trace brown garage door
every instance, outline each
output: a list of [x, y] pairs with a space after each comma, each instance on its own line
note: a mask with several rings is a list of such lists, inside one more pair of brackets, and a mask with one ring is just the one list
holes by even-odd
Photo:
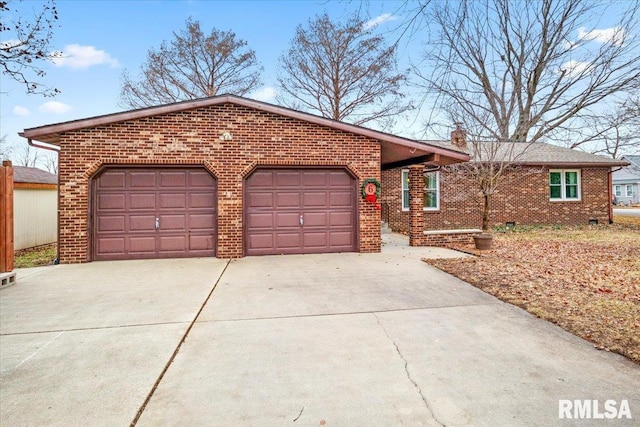
[[181, 257], [215, 256], [216, 228], [216, 181], [206, 170], [199, 168], [110, 168], [94, 179], [93, 194], [93, 259], [101, 260]]
[[339, 252], [355, 251], [357, 247], [356, 185], [354, 179], [343, 169], [257, 169], [246, 181], [245, 192], [246, 214], [245, 219], [246, 241], [246, 255], [252, 255]]

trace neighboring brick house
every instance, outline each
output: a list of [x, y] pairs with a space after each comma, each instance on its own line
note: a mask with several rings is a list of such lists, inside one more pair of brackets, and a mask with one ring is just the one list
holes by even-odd
[[640, 155], [628, 155], [622, 157], [621, 160], [629, 163], [629, 166], [613, 171], [613, 194], [615, 202], [620, 205], [631, 205], [640, 204]]
[[225, 95], [125, 112], [28, 129], [21, 133], [32, 145], [59, 150], [59, 261], [63, 263], [116, 259], [207, 256], [226, 258], [250, 255], [358, 251], [378, 252], [381, 246], [380, 211], [361, 197], [360, 188], [366, 179], [380, 180], [381, 169], [428, 161], [442, 166], [468, 160], [469, 156], [459, 150], [427, 144], [240, 97]]
[[[510, 150], [523, 150], [522, 155], [514, 157], [518, 159], [517, 167], [505, 174], [492, 198], [490, 219], [493, 226], [518, 225], [532, 225], [608, 223], [611, 219], [611, 169], [628, 163], [544, 143], [510, 145], [504, 145]], [[467, 175], [456, 173], [455, 169], [426, 163], [424, 165], [382, 170], [382, 201], [385, 211], [383, 218], [392, 230], [411, 235], [413, 245], [426, 245], [445, 244], [457, 240], [470, 238], [464, 233], [436, 233], [432, 231], [480, 229], [482, 225], [482, 199], [477, 183]], [[411, 201], [417, 203], [417, 207], [412, 210]], [[418, 196], [413, 198], [412, 191]]]

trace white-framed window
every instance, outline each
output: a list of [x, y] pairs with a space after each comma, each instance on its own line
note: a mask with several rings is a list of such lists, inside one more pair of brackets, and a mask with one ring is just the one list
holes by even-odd
[[[424, 172], [424, 185], [423, 190], [424, 194], [423, 199], [423, 210], [438, 210], [439, 208], [440, 191], [439, 180], [439, 171]], [[405, 168], [402, 172], [402, 208], [404, 212], [410, 210], [409, 178], [409, 170]]]
[[570, 201], [581, 200], [580, 183], [580, 170], [550, 170], [549, 175], [549, 181], [550, 201]]
[[628, 197], [632, 197], [633, 195], [633, 186], [631, 185], [626, 185], [626, 196]]
[[614, 193], [616, 197], [618, 197], [622, 196], [622, 186], [620, 185], [615, 185], [614, 188]]

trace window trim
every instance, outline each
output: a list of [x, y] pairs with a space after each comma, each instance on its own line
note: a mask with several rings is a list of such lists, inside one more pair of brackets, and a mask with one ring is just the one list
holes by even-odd
[[[576, 202], [582, 200], [581, 181], [581, 169], [550, 169], [548, 176], [548, 183], [547, 187], [549, 192], [549, 200], [552, 202]], [[575, 172], [577, 177], [577, 183], [575, 184], [577, 189], [577, 198], [566, 198], [566, 190], [567, 186], [566, 181], [566, 173], [570, 172]], [[550, 177], [551, 173], [560, 173], [561, 181], [560, 185], [561, 191], [561, 198], [551, 198], [551, 181]]]
[[625, 197], [633, 197], [633, 185], [631, 184], [627, 184], [626, 186]]
[[[410, 212], [410, 197], [408, 192], [410, 191], [410, 186], [408, 180], [410, 169], [401, 169], [401, 206], [403, 212]], [[429, 173], [434, 173], [436, 178], [436, 184], [435, 189], [431, 189], [430, 191], [435, 190], [436, 196], [436, 207], [423, 207], [423, 211], [429, 211], [431, 212], [440, 210], [440, 171], [435, 171], [428, 171], [423, 173], [423, 175]], [[408, 186], [405, 189], [405, 183]], [[407, 203], [407, 207], [405, 207], [405, 202]]]
[[622, 197], [622, 185], [614, 185], [614, 195], [617, 197]]

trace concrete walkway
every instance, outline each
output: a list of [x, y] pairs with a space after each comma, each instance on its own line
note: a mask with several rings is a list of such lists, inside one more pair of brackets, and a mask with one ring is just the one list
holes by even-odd
[[558, 418], [559, 399], [589, 399], [627, 401], [634, 418], [630, 420], [580, 420], [580, 425], [636, 425], [640, 414], [640, 367], [619, 356], [594, 349], [592, 345], [419, 261], [424, 255], [461, 256], [456, 252], [431, 248], [409, 248], [401, 235], [385, 235], [383, 253], [250, 257], [237, 260], [200, 259], [109, 262], [58, 266], [19, 272], [18, 284], [0, 291], [0, 425], [138, 425], [350, 425], [384, 426], [395, 425], [572, 425]]

